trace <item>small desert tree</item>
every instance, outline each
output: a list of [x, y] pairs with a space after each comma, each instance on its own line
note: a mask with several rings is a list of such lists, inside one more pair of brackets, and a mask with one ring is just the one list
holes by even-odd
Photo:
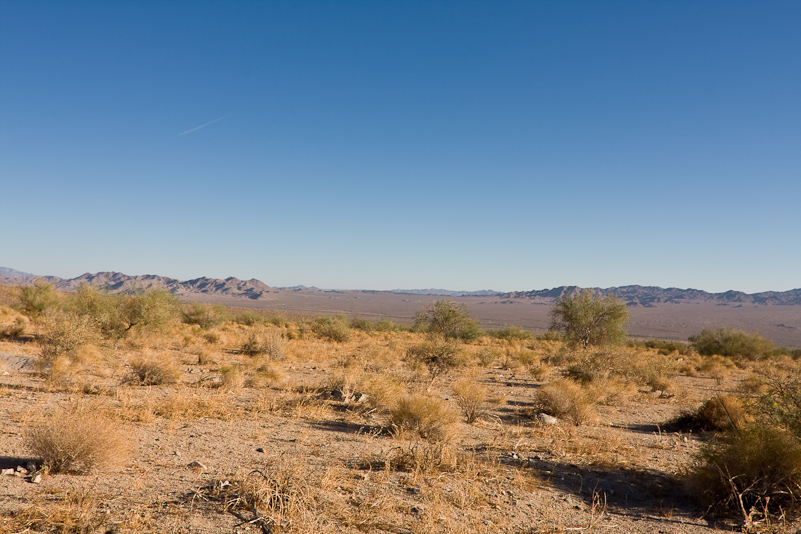
[[589, 345], [599, 345], [611, 343], [619, 343], [626, 340], [626, 333], [624, 326], [628, 320], [629, 314], [625, 304], [615, 296], [611, 295], [603, 296], [598, 292], [588, 289], [583, 289], [580, 293], [573, 295], [567, 295], [555, 302], [551, 310], [551, 320], [550, 330], [562, 332], [569, 343], [581, 346], [585, 348]]
[[483, 333], [477, 322], [471, 317], [466, 305], [457, 303], [451, 300], [441, 300], [416, 313], [414, 326], [416, 330], [444, 336], [446, 338], [467, 341], [479, 338]]

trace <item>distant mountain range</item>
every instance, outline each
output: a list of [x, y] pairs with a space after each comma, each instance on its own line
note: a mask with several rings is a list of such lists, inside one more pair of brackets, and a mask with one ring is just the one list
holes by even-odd
[[[780, 305], [801, 305], [801, 288], [782, 292], [775, 292], [771, 291], [751, 294], [737, 291], [729, 291], [721, 293], [712, 293], [695, 289], [664, 288], [653, 286], [630, 285], [626, 286], [607, 288], [592, 288], [604, 295], [612, 294], [617, 296], [630, 306], [642, 306], [651, 307], [661, 303], [691, 303], [741, 304]], [[564, 286], [552, 289], [505, 293], [498, 296], [508, 299], [535, 299], [550, 302], [568, 295], [576, 294], [582, 289], [577, 286]]]
[[[179, 297], [190, 298], [194, 296], [241, 298], [256, 300], [265, 299], [269, 293], [284, 291], [326, 291], [313, 287], [297, 286], [290, 288], [273, 288], [256, 279], [242, 280], [233, 277], [218, 279], [204, 277], [186, 281], [154, 275], [131, 276], [115, 272], [89, 273], [70, 279], [48, 276], [39, 277], [12, 269], [0, 266], [0, 284], [13, 285], [27, 284], [38, 278], [46, 280], [62, 291], [76, 291], [82, 284], [90, 284], [113, 293], [155, 288], [167, 290]], [[630, 306], [652, 307], [664, 303], [700, 303], [776, 305], [801, 305], [801, 288], [777, 293], [772, 291], [750, 294], [737, 291], [714, 293], [694, 289], [664, 288], [652, 286], [629, 285], [609, 288], [592, 288], [603, 294], [615, 294]], [[562, 286], [556, 288], [530, 291], [502, 292], [487, 290], [470, 292], [438, 289], [398, 290], [386, 291], [390, 293], [429, 296], [460, 297], [494, 297], [511, 300], [521, 299], [548, 302], [570, 295], [576, 294], [582, 289], [577, 286]], [[364, 291], [368, 293], [379, 293], [379, 291]]]
[[56, 289], [64, 291], [76, 291], [82, 284], [89, 284], [114, 293], [126, 292], [135, 290], [160, 289], [166, 290], [179, 297], [190, 297], [199, 295], [244, 298], [255, 300], [262, 298], [273, 289], [255, 278], [245, 281], [232, 277], [223, 280], [204, 277], [186, 281], [154, 275], [131, 276], [115, 272], [87, 273], [75, 278], [67, 279], [49, 276], [37, 277], [24, 273], [19, 276], [4, 274], [11, 269], [4, 269], [0, 274], [0, 283], [15, 285], [30, 283], [37, 278], [45, 280], [53, 284]]

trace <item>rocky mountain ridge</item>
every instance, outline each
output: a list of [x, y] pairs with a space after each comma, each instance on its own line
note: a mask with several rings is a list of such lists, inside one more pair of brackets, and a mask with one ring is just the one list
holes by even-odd
[[[90, 284], [113, 293], [153, 288], [164, 289], [180, 297], [190, 298], [194, 296], [245, 298], [252, 300], [264, 299], [270, 292], [291, 291], [303, 291], [326, 292], [317, 288], [298, 286], [291, 288], [273, 288], [256, 279], [243, 280], [233, 277], [222, 279], [203, 277], [185, 281], [154, 275], [131, 276], [116, 272], [86, 273], [70, 280], [49, 276], [39, 277], [6, 268], [0, 268], [0, 284], [13, 285], [27, 284], [38, 278], [51, 282], [58, 289], [64, 291], [75, 291], [83, 284]], [[604, 295], [615, 294], [630, 306], [652, 307], [667, 303], [709, 303], [725, 305], [801, 305], [801, 288], [780, 292], [771, 291], [749, 294], [738, 291], [712, 293], [695, 289], [663, 288], [656, 286], [629, 285], [609, 288], [591, 288]], [[562, 286], [549, 289], [509, 292], [505, 293], [487, 290], [470, 292], [433, 289], [415, 290], [391, 290], [384, 293], [452, 297], [495, 297], [508, 300], [523, 300], [547, 302], [578, 293], [582, 288], [578, 286]], [[371, 290], [362, 293], [383, 293]]]
[[116, 272], [102, 272], [98, 273], [86, 273], [76, 278], [66, 279], [51, 276], [37, 277], [32, 276], [14, 277], [0, 275], [0, 283], [15, 285], [30, 283], [35, 279], [43, 279], [53, 284], [57, 290], [72, 292], [77, 290], [82, 284], [89, 284], [112, 293], [118, 293], [138, 290], [161, 289], [180, 297], [189, 297], [198, 295], [243, 298], [254, 300], [262, 299], [273, 289], [257, 279], [243, 280], [233, 277], [222, 279], [203, 277], [185, 281], [154, 275], [131, 276]]

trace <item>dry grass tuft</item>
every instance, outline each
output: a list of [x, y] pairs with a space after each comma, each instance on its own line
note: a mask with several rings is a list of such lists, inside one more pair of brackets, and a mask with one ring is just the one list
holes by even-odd
[[153, 356], [149, 356], [133, 360], [129, 363], [130, 371], [123, 381], [128, 384], [146, 386], [169, 384], [176, 382], [178, 376], [178, 372], [173, 363], [168, 356], [160, 358]]
[[101, 529], [108, 519], [108, 515], [102, 513], [101, 508], [105, 500], [102, 496], [90, 489], [81, 487], [52, 496], [47, 499], [35, 498], [26, 506], [9, 514], [4, 513], [0, 525], [0, 532], [54, 532], [84, 534], [106, 531]]
[[255, 514], [254, 522], [260, 525], [264, 531], [275, 532], [291, 528], [293, 522], [301, 519], [308, 514], [314, 503], [314, 487], [308, 470], [303, 462], [297, 462], [282, 456], [270, 460], [264, 468], [247, 473], [240, 471], [229, 480], [221, 480], [206, 488], [206, 495], [222, 503], [225, 511], [246, 512]]
[[43, 461], [45, 467], [52, 473], [86, 473], [98, 469], [118, 467], [127, 460], [129, 449], [128, 432], [114, 420], [100, 414], [77, 408], [55, 411], [46, 419], [29, 430], [25, 436], [25, 445], [35, 455]]
[[593, 416], [593, 400], [587, 390], [577, 383], [570, 380], [558, 380], [544, 385], [537, 393], [536, 399], [539, 411], [560, 419], [565, 419], [578, 426], [588, 421]]
[[458, 418], [456, 412], [450, 408], [447, 403], [440, 398], [421, 394], [410, 394], [399, 399], [390, 411], [390, 424], [394, 432], [399, 435], [409, 432], [414, 433], [425, 439], [436, 441], [446, 440], [453, 435], [453, 427]]
[[475, 377], [469, 376], [465, 376], [453, 383], [451, 387], [456, 395], [456, 402], [465, 417], [467, 423], [471, 424], [486, 412], [485, 406], [488, 396], [488, 388], [476, 381]]

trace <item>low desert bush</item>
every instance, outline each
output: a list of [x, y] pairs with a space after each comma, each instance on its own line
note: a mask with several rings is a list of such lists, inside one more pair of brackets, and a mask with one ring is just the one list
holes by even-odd
[[458, 418], [456, 412], [450, 408], [446, 402], [439, 398], [420, 394], [410, 394], [397, 400], [395, 405], [391, 408], [389, 422], [394, 432], [400, 436], [408, 432], [415, 433], [424, 439], [435, 441], [447, 440], [453, 434], [453, 426]]
[[25, 445], [44, 465], [52, 473], [85, 473], [98, 469], [117, 467], [126, 461], [129, 450], [129, 433], [117, 422], [102, 415], [78, 408], [67, 410], [57, 410], [45, 420], [28, 430], [25, 436]]
[[245, 340], [240, 346], [240, 351], [244, 354], [250, 356], [256, 356], [263, 355], [272, 360], [277, 361], [281, 361], [285, 359], [286, 355], [286, 342], [282, 335], [278, 332], [259, 333], [255, 332], [250, 332]]
[[768, 356], [774, 349], [774, 343], [756, 333], [749, 333], [739, 330], [724, 328], [719, 328], [714, 331], [710, 329], [705, 329], [699, 334], [688, 338], [693, 347], [699, 354], [707, 356], [716, 355], [727, 357], [740, 362], [747, 360], [754, 361]]
[[459, 463], [459, 452], [453, 445], [446, 442], [437, 442], [417, 441], [406, 445], [395, 447], [386, 454], [369, 458], [359, 464], [366, 469], [381, 469], [427, 475], [450, 472], [456, 469]]
[[708, 400], [696, 410], [684, 413], [667, 423], [664, 428], [669, 431], [715, 431], [740, 430], [752, 419], [749, 415], [742, 400], [736, 397], [728, 395], [716, 395]]
[[220, 387], [228, 389], [234, 389], [239, 388], [245, 384], [245, 377], [239, 366], [235, 364], [231, 365], [222, 366], [219, 371], [221, 380]]
[[178, 375], [177, 370], [172, 362], [167, 357], [159, 358], [155, 356], [133, 359], [129, 364], [129, 372], [124, 381], [129, 384], [145, 386], [168, 384], [176, 382]]
[[247, 378], [245, 384], [249, 387], [270, 387], [279, 388], [287, 384], [288, 376], [285, 370], [278, 364], [272, 361], [268, 361], [257, 367]]
[[767, 425], [754, 425], [737, 432], [723, 434], [703, 448], [699, 455], [700, 464], [689, 475], [689, 485], [694, 493], [721, 512], [738, 516], [749, 526], [754, 516], [778, 513], [796, 516], [801, 510], [801, 444], [796, 436], [782, 429]]
[[487, 367], [491, 365], [501, 357], [502, 353], [498, 348], [494, 347], [483, 347], [477, 351], [476, 356], [481, 366]]
[[311, 327], [312, 332], [321, 339], [334, 342], [344, 342], [349, 340], [351, 336], [350, 327], [350, 321], [343, 315], [338, 316], [325, 316], [316, 318]]
[[197, 325], [204, 329], [211, 328], [220, 324], [227, 319], [229, 315], [225, 307], [220, 305], [215, 305], [204, 303], [193, 303], [184, 307], [182, 314], [184, 323], [192, 325]]
[[425, 365], [433, 381], [439, 376], [447, 374], [450, 370], [463, 364], [464, 361], [459, 347], [453, 342], [441, 337], [432, 337], [423, 343], [411, 346], [407, 351], [406, 356], [406, 361], [413, 365], [420, 364]]
[[684, 342], [658, 339], [650, 339], [643, 342], [630, 341], [629, 345], [634, 347], [641, 346], [647, 348], [656, 350], [663, 355], [667, 355], [676, 354], [682, 356], [687, 356], [693, 353], [693, 347], [689, 344]]
[[0, 339], [15, 339], [25, 334], [30, 322], [28, 318], [16, 311], [4, 305], [0, 305]]
[[594, 401], [587, 390], [577, 383], [571, 380], [558, 380], [544, 385], [536, 392], [537, 410], [560, 419], [565, 419], [578, 426], [588, 421], [592, 417]]
[[531, 339], [534, 335], [532, 333], [518, 326], [507, 325], [498, 329], [487, 331], [488, 335], [495, 338], [510, 341], [518, 341]]
[[47, 369], [56, 357], [84, 345], [96, 342], [100, 338], [96, 322], [89, 317], [71, 312], [66, 312], [55, 309], [44, 314], [41, 320], [37, 338], [41, 351], [40, 366]]
[[788, 430], [801, 439], [801, 367], [797, 364], [790, 364], [762, 369], [760, 373], [764, 389], [757, 399], [755, 408], [761, 418]]
[[219, 480], [206, 489], [206, 495], [222, 503], [224, 510], [236, 512], [258, 510], [258, 516], [262, 518], [262, 524], [264, 532], [282, 531], [287, 527], [291, 527], [292, 521], [298, 519], [307, 513], [313, 505], [314, 481], [310, 480], [311, 475], [305, 467], [306, 463], [294, 461], [290, 458], [282, 456], [271, 459], [264, 468], [248, 472], [240, 471], [228, 480]]
[[464, 376], [450, 386], [456, 395], [456, 402], [465, 417], [466, 423], [471, 424], [477, 420], [485, 411], [484, 407], [488, 397], [488, 388], [480, 383], [472, 376]]

